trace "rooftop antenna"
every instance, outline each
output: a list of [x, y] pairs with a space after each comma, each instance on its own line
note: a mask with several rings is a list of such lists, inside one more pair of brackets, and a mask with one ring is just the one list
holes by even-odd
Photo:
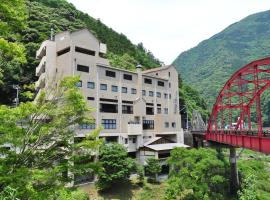
[[52, 25], [51, 29], [50, 40], [53, 41], [54, 39], [54, 29]]

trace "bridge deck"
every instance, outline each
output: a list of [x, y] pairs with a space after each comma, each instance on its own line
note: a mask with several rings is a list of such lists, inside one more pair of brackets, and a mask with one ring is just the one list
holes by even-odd
[[245, 131], [239, 132], [241, 131], [235, 131], [219, 130], [216, 132], [208, 132], [206, 131], [205, 135], [205, 139], [211, 141], [213, 141], [237, 147], [241, 147], [246, 148], [264, 153], [269, 154], [270, 154], [270, 133], [268, 132], [264, 132], [261, 138], [258, 136], [257, 132], [251, 131]]

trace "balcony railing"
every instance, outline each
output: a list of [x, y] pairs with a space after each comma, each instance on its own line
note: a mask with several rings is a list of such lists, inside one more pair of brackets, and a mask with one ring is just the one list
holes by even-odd
[[45, 55], [41, 60], [37, 68], [36, 69], [36, 76], [41, 76], [39, 75], [43, 73], [44, 72], [45, 72], [46, 59]]
[[142, 124], [138, 122], [134, 122], [130, 121], [129, 123], [128, 121], [128, 135], [141, 135], [142, 133]]
[[45, 85], [45, 73], [42, 73], [39, 78], [37, 82], [36, 81], [35, 86], [36, 90], [44, 87]]

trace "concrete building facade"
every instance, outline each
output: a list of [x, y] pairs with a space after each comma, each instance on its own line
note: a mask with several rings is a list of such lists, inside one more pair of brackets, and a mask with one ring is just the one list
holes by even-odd
[[[131, 156], [136, 157], [141, 163], [145, 163], [146, 158], [149, 156], [162, 157], [162, 152], [166, 152], [176, 146], [184, 146], [183, 131], [181, 127], [181, 117], [179, 113], [178, 74], [176, 70], [173, 66], [165, 66], [143, 71], [139, 65], [135, 71], [130, 71], [111, 67], [108, 61], [105, 57], [107, 49], [106, 45], [99, 42], [95, 36], [87, 29], [74, 32], [63, 32], [55, 35], [53, 40], [47, 40], [42, 43], [36, 55], [40, 62], [36, 70], [36, 74], [39, 78], [36, 84], [37, 96], [42, 89], [48, 90], [57, 86], [64, 76], [80, 76], [80, 81], [77, 86], [80, 88], [89, 106], [95, 109], [91, 114], [95, 119], [95, 123], [89, 125], [83, 124], [77, 126], [76, 137], [84, 137], [87, 132], [100, 126], [104, 126], [99, 136], [105, 138], [105, 142], [117, 142], [124, 145]], [[157, 145], [157, 141], [162, 141], [158, 144]]]

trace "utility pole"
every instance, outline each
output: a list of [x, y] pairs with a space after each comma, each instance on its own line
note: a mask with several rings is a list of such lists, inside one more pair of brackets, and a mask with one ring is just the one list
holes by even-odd
[[19, 92], [20, 88], [19, 85], [14, 85], [12, 86], [14, 90], [15, 88], [16, 90], [16, 97], [14, 101], [15, 103], [16, 108], [19, 104]]

